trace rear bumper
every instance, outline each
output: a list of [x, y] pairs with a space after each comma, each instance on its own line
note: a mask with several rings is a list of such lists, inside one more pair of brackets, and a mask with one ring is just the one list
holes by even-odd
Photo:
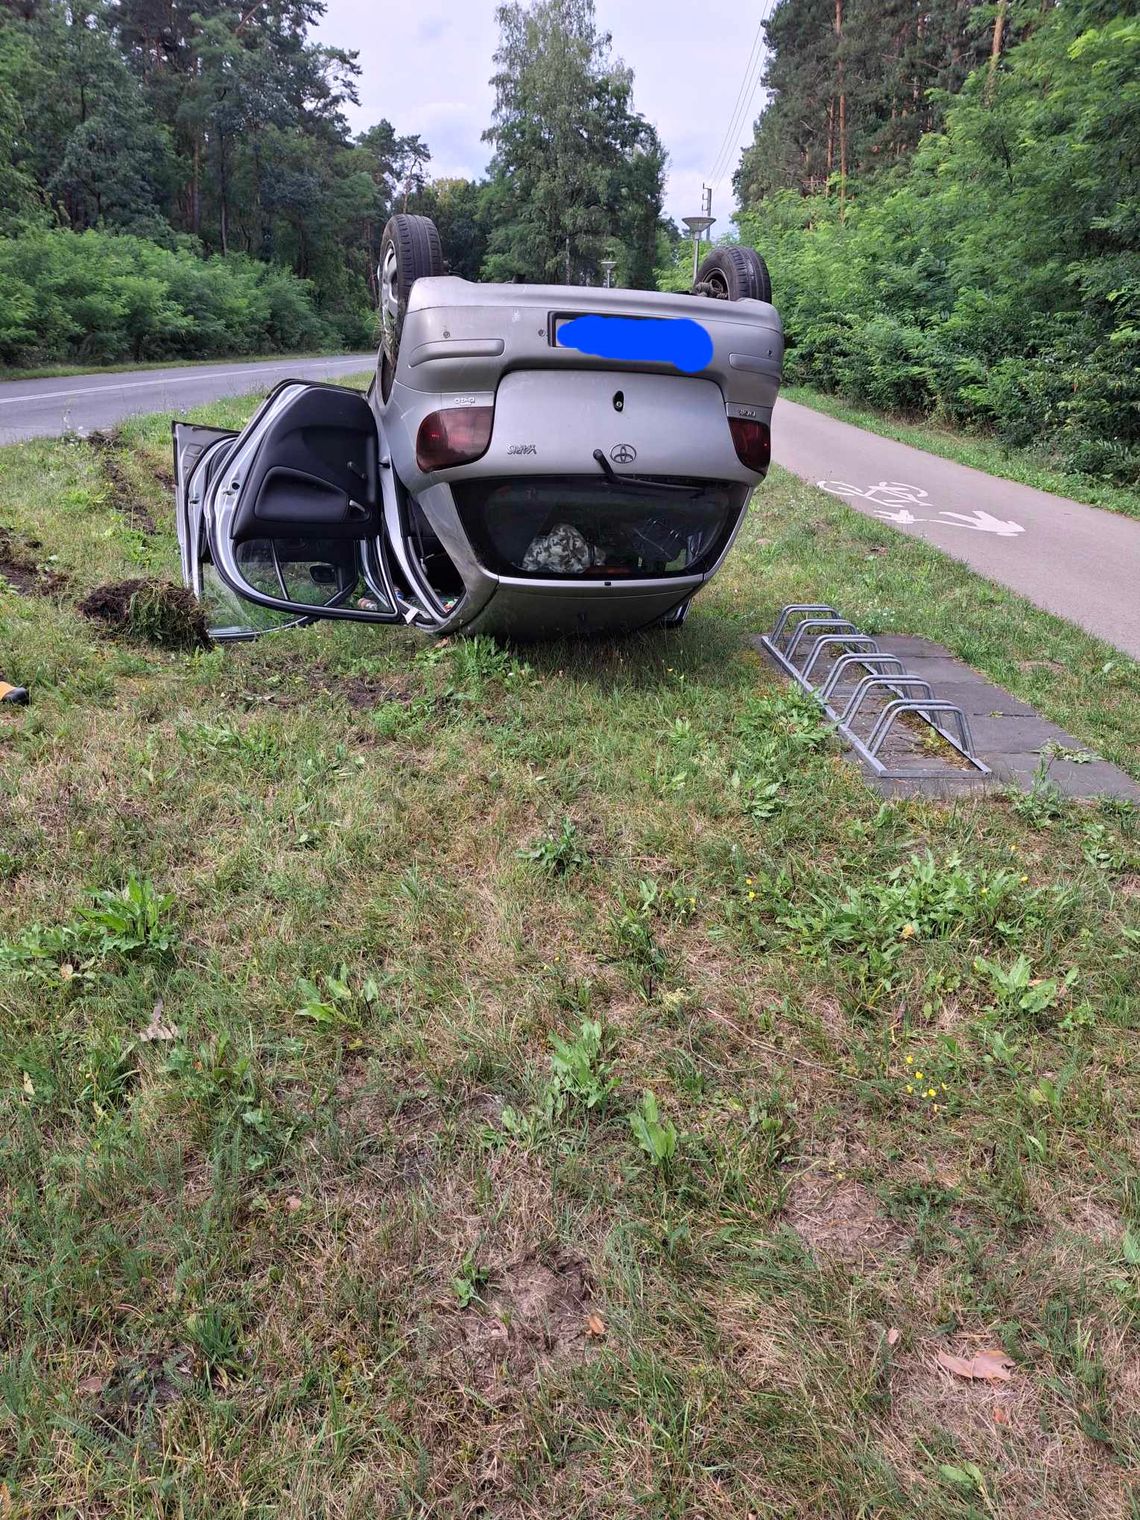
[[639, 582], [616, 585], [582, 582], [497, 579], [492, 595], [476, 610], [461, 610], [453, 626], [467, 633], [488, 633], [523, 638], [536, 638], [557, 635], [580, 636], [634, 631], [656, 622], [694, 594], [704, 581], [703, 576], [670, 578], [667, 582]]

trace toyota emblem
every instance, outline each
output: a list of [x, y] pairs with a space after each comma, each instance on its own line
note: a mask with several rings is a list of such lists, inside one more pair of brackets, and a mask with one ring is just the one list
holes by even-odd
[[627, 465], [636, 461], [637, 451], [633, 446], [627, 443], [621, 443], [612, 448], [609, 457], [614, 464]]

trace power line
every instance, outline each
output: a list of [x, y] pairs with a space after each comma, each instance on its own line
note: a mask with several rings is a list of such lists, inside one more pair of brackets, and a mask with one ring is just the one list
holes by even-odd
[[718, 158], [710, 177], [714, 187], [718, 186], [739, 145], [740, 134], [763, 74], [765, 59], [762, 53], [757, 59], [753, 74], [748, 83], [748, 90], [730, 124], [727, 145]]
[[745, 92], [745, 88], [761, 41], [764, 18], [762, 14], [758, 21], [752, 45], [746, 63], [740, 86], [730, 116], [728, 126], [713, 161], [713, 167], [706, 178], [712, 179], [715, 168], [719, 165], [721, 158], [730, 139], [733, 123]]
[[[762, 78], [766, 55], [762, 46], [757, 56], [754, 45], [729, 125], [709, 178], [714, 190], [719, 188], [734, 154], [738, 147], [740, 130], [749, 116]], [[764, 23], [769, 19], [779, 0], [766, 0], [757, 28], [756, 41], [759, 41]]]
[[[750, 116], [753, 104], [762, 79], [767, 57], [765, 50], [761, 48], [750, 78], [746, 78], [742, 99], [730, 125], [726, 152], [719, 158], [714, 177], [714, 189], [718, 188], [738, 147], [741, 129]], [[761, 28], [769, 18], [780, 0], [766, 0], [760, 19]]]

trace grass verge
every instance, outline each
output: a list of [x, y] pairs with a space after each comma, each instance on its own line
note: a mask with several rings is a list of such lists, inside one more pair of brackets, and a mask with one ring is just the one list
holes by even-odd
[[781, 394], [788, 399], [858, 427], [1005, 479], [1013, 480], [1067, 498], [1140, 518], [1140, 495], [1139, 491], [1069, 471], [1045, 450], [1011, 448], [986, 435], [966, 434], [928, 420], [914, 421], [864, 407], [852, 406], [839, 398], [799, 386], [784, 385]]
[[[180, 654], [101, 636], [74, 608], [98, 582], [175, 574], [166, 419], [146, 419], [106, 443], [35, 441], [0, 451], [0, 522], [49, 568], [0, 600], [4, 676], [32, 687], [32, 706], [0, 717], [0, 1509], [29, 1514], [567, 1516], [1126, 1516], [1140, 1444], [1140, 1177], [1137, 1172], [1140, 827], [1133, 809], [1032, 799], [880, 803], [747, 642], [784, 601], [832, 599], [864, 624], [936, 637], [1140, 774], [1140, 670], [1123, 657], [811, 487], [774, 471], [728, 564], [679, 634], [514, 649], [327, 624], [239, 647]], [[250, 403], [226, 401], [201, 415], [236, 424]]]

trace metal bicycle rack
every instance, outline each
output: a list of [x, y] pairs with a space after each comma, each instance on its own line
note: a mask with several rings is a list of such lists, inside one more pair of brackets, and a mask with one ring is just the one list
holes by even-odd
[[[975, 752], [967, 716], [960, 706], [938, 698], [928, 680], [908, 672], [901, 657], [881, 650], [877, 642], [827, 604], [790, 604], [782, 608], [770, 633], [759, 640], [766, 651], [786, 674], [819, 702], [841, 736], [878, 775], [890, 780], [945, 773], [893, 768], [880, 758], [883, 746], [900, 716], [913, 715], [923, 721], [979, 774], [991, 773]], [[869, 699], [884, 705], [869, 710]], [[828, 670], [826, 662], [830, 656], [837, 656]], [[854, 725], [862, 718], [861, 731]]]

